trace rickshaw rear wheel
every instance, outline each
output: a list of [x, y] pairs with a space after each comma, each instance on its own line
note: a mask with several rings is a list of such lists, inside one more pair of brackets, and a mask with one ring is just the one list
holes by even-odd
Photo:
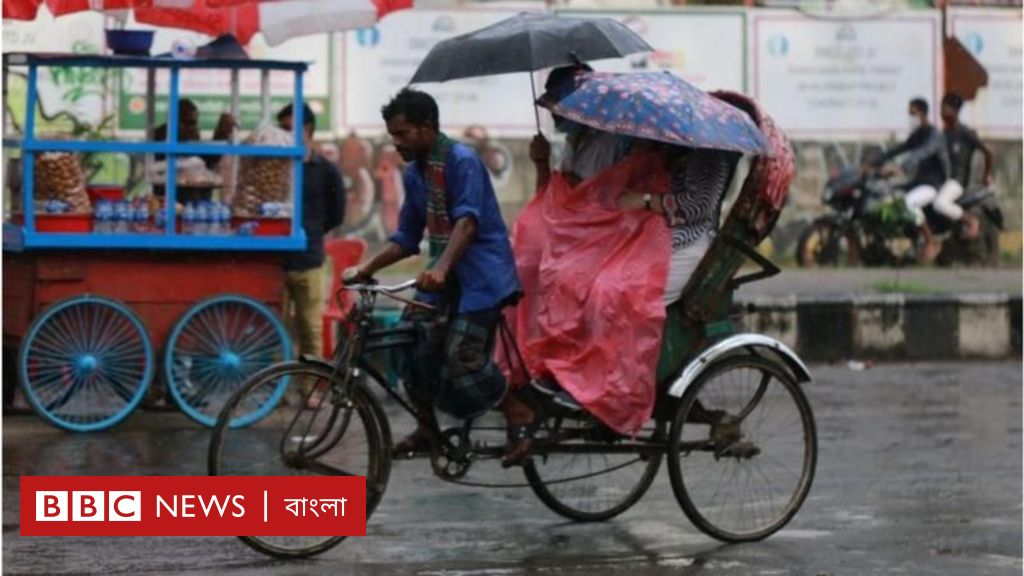
[[[653, 445], [648, 453], [586, 453], [578, 454], [557, 452], [536, 455], [524, 465], [524, 472], [532, 490], [549, 509], [568, 519], [581, 522], [593, 522], [609, 520], [629, 509], [644, 495], [657, 475], [662, 459], [659, 449]], [[568, 441], [576, 444], [603, 441], [611, 433], [589, 418], [563, 421], [562, 428], [570, 427], [569, 433], [580, 438]], [[652, 422], [651, 427], [638, 437], [663, 436], [664, 424]], [[588, 428], [593, 430], [594, 439], [588, 439]]]
[[745, 542], [763, 539], [784, 527], [798, 511], [809, 492], [815, 472], [817, 451], [815, 423], [810, 406], [799, 384], [788, 370], [777, 363], [758, 356], [734, 356], [713, 364], [684, 392], [672, 424], [666, 456], [673, 491], [685, 514], [696, 527], [709, 536], [727, 542]]

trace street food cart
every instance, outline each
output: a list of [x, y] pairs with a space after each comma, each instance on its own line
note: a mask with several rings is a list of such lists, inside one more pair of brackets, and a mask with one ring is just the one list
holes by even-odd
[[[3, 227], [3, 339], [5, 359], [13, 362], [27, 400], [40, 415], [59, 428], [80, 432], [101, 430], [121, 422], [140, 404], [154, 378], [164, 382], [172, 398], [189, 417], [205, 425], [213, 425], [222, 404], [249, 374], [292, 355], [290, 339], [279, 318], [283, 294], [282, 251], [305, 249], [306, 240], [302, 225], [302, 104], [294, 105], [294, 128], [286, 145], [264, 145], [260, 143], [179, 141], [180, 77], [191, 69], [223, 69], [230, 75], [231, 109], [238, 114], [240, 74], [260, 75], [262, 128], [270, 123], [270, 73], [295, 75], [291, 102], [302, 103], [305, 63], [258, 60], [210, 60], [120, 56], [45, 54], [4, 54], [4, 88], [11, 67], [27, 70], [26, 114], [20, 133], [9, 135], [5, 113], [4, 156], [20, 153], [20, 178], [7, 174], [13, 209], [5, 212]], [[92, 67], [140, 72], [147, 77], [147, 131], [144, 139], [78, 140], [41, 135], [36, 127], [40, 72], [48, 67]], [[165, 157], [164, 203], [138, 198], [133, 204], [100, 195], [82, 196], [73, 165], [82, 153], [120, 153], [146, 156], [147, 173]], [[223, 183], [206, 184], [221, 200], [200, 219], [203, 207], [178, 203], [180, 168], [190, 156], [224, 157], [238, 179], [231, 193]], [[246, 175], [250, 179], [269, 163], [290, 171], [269, 212], [224, 205], [225, 197], [243, 195]], [[156, 75], [167, 78], [166, 140], [154, 141]], [[256, 419], [282, 398], [286, 381], [271, 394], [252, 405], [246, 416]], [[157, 206], [151, 214], [141, 206]]]

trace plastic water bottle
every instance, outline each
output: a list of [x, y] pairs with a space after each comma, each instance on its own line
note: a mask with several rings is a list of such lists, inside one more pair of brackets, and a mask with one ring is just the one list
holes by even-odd
[[193, 204], [189, 202], [183, 210], [182, 219], [182, 233], [185, 235], [194, 235], [194, 225], [196, 218], [196, 211]]
[[108, 201], [99, 201], [94, 210], [94, 220], [93, 233], [100, 234], [111, 234], [111, 220], [113, 216], [113, 209], [111, 205]]
[[195, 220], [193, 230], [193, 234], [198, 235], [205, 235], [209, 234], [210, 210], [210, 205], [206, 202], [200, 202], [197, 206], [195, 212]]
[[208, 211], [207, 234], [212, 235], [221, 235], [219, 203], [213, 202], [208, 207]]
[[221, 211], [222, 206], [218, 203], [212, 203], [209, 209], [208, 233], [211, 235], [221, 235], [224, 233], [222, 224]]
[[130, 230], [130, 224], [132, 217], [131, 207], [129, 203], [121, 201], [123, 202], [118, 202], [115, 208], [113, 223], [114, 232], [120, 234], [127, 234]]
[[231, 233], [231, 210], [227, 204], [221, 204], [218, 211], [222, 234], [227, 235]]
[[255, 234], [255, 229], [258, 224], [252, 221], [243, 223], [239, 226], [236, 232], [238, 235], [245, 236], [251, 236]]
[[65, 213], [69, 210], [69, 205], [63, 201], [50, 199], [44, 203], [44, 212], [48, 214], [58, 214]]
[[149, 210], [148, 205], [144, 202], [140, 202], [136, 207], [134, 211], [133, 227], [133, 231], [137, 233], [147, 233], [150, 231], [149, 218]]
[[162, 232], [166, 224], [166, 211], [161, 208], [154, 214], [154, 227], [157, 232]]

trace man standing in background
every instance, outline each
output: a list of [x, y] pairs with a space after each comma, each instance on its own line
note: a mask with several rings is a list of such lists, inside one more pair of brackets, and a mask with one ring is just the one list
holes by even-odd
[[[303, 105], [303, 131], [306, 155], [303, 166], [302, 219], [308, 245], [304, 251], [288, 253], [284, 260], [286, 290], [282, 308], [284, 317], [294, 329], [300, 354], [320, 355], [322, 346], [322, 319], [325, 303], [326, 274], [324, 240], [326, 234], [343, 223], [345, 214], [345, 191], [338, 168], [317, 153], [313, 144], [313, 136], [315, 129], [315, 115], [308, 105]], [[290, 133], [293, 129], [293, 107], [289, 105], [277, 114], [279, 126]], [[303, 398], [308, 397], [312, 391], [307, 387], [312, 384], [304, 383]], [[315, 407], [320, 401], [315, 396], [308, 400]]]

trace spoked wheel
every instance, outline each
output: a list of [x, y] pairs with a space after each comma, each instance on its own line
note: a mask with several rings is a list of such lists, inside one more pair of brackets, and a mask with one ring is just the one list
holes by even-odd
[[[272, 312], [262, 304], [248, 297], [233, 295], [225, 295], [208, 299], [191, 308], [175, 326], [168, 341], [165, 359], [165, 375], [171, 395], [183, 411], [192, 419], [206, 426], [214, 426], [223, 405], [253, 374], [273, 364], [288, 360], [291, 354], [291, 343], [285, 328]], [[266, 402], [249, 406], [251, 413], [238, 413], [236, 425], [244, 425], [259, 419], [272, 409], [284, 392], [287, 382], [282, 380], [280, 388], [266, 398]]]
[[[582, 419], [565, 419], [558, 425], [553, 425], [550, 433], [558, 435], [561, 439], [551, 452], [535, 454], [524, 466], [526, 477], [533, 491], [543, 503], [556, 513], [576, 521], [604, 521], [619, 515], [637, 502], [649, 488], [657, 474], [661, 461], [661, 452], [655, 447], [642, 451], [614, 452], [614, 446], [630, 440], [613, 434], [590, 417]], [[649, 438], [656, 435], [662, 427], [653, 423], [650, 428], [639, 434], [637, 438]], [[596, 447], [595, 452], [571, 452], [572, 449]], [[544, 442], [544, 437], [541, 431], [537, 442]], [[604, 446], [610, 447], [606, 453], [599, 450]]]
[[[254, 375], [225, 405], [215, 428], [208, 456], [210, 475], [257, 475], [286, 476], [323, 475], [366, 476], [368, 519], [382, 498], [390, 473], [390, 432], [385, 416], [378, 403], [361, 384], [352, 384], [346, 396], [340, 383], [345, 372], [337, 373], [329, 366], [299, 362], [288, 362], [270, 367]], [[345, 537], [319, 536], [297, 537], [247, 536], [241, 538], [246, 544], [263, 553], [280, 558], [302, 558], [322, 553], [341, 542]], [[296, 386], [329, 388], [316, 410], [304, 409], [307, 394], [301, 395], [301, 403], [289, 395], [290, 402], [280, 403], [259, 420], [246, 427], [231, 426], [232, 422], [249, 416], [253, 406], [261, 406], [276, 394], [280, 386], [289, 382]]]
[[667, 457], [672, 488], [687, 517], [705, 534], [727, 542], [753, 541], [765, 538], [785, 526], [798, 511], [812, 485], [817, 453], [815, 424], [810, 407], [799, 385], [788, 372], [770, 361], [754, 356], [739, 356], [717, 362], [684, 392], [671, 429]]
[[27, 398], [37, 413], [56, 426], [73, 432], [86, 432], [106, 429], [125, 419], [142, 400], [153, 374], [153, 349], [145, 329], [137, 316], [121, 303], [105, 298], [87, 295], [59, 302], [49, 308], [34, 321], [22, 343], [19, 366], [22, 383]]

